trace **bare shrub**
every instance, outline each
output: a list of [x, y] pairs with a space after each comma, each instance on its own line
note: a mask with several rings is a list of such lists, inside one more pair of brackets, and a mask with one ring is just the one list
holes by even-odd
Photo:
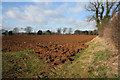
[[120, 44], [119, 40], [120, 42], [120, 17], [119, 19], [120, 14], [116, 15], [118, 16], [115, 16], [109, 24], [105, 25], [103, 29], [104, 29], [103, 32], [103, 37], [108, 40], [108, 41], [113, 43], [116, 47], [118, 49], [120, 47], [119, 42]]

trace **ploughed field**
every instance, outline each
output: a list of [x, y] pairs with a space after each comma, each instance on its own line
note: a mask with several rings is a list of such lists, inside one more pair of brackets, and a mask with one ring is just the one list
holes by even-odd
[[75, 60], [74, 59], [73, 57], [77, 54], [80, 54], [80, 51], [85, 49], [85, 48], [89, 46], [85, 44], [87, 42], [91, 40], [95, 37], [97, 36], [89, 35], [16, 35], [12, 36], [4, 36], [2, 39], [2, 49], [3, 53], [6, 52], [15, 52], [25, 50], [31, 50], [35, 52], [35, 54], [39, 54], [37, 55], [39, 56], [41, 60], [45, 61], [45, 62], [53, 65], [57, 65], [65, 63], [71, 61]]

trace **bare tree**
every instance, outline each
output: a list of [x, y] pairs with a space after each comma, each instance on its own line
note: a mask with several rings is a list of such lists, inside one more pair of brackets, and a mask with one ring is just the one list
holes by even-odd
[[65, 33], [67, 29], [68, 28], [63, 28], [63, 34], [65, 34]]
[[25, 33], [31, 33], [32, 31], [32, 27], [27, 26], [24, 30], [27, 32]]
[[69, 34], [71, 34], [72, 30], [72, 28], [69, 28], [68, 31]]
[[119, 2], [108, 2], [108, 0], [107, 1], [107, 2], [98, 1], [98, 0], [96, 1], [98, 2], [90, 2], [88, 6], [87, 5], [86, 10], [92, 12], [93, 14], [89, 16], [89, 21], [94, 20], [95, 20], [97, 25], [95, 26], [98, 27], [98, 30], [101, 24], [102, 26], [104, 22], [109, 22], [110, 19], [113, 18], [114, 15], [119, 11], [118, 7], [120, 6]]
[[1, 33], [2, 33], [6, 32], [5, 28], [4, 30], [3, 28], [1, 31], [0, 29]]
[[5, 35], [8, 35], [8, 30], [2, 29], [0, 32]]
[[57, 34], [61, 34], [61, 28], [58, 28], [57, 30]]
[[14, 32], [15, 34], [19, 32], [18, 26], [17, 28], [16, 26], [13, 30], [13, 34]]
[[49, 30], [47, 30], [46, 33], [47, 35], [51, 35], [52, 32]]

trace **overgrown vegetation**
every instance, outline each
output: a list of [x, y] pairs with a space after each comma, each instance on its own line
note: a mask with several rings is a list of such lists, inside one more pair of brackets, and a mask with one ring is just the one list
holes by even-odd
[[119, 18], [120, 14], [120, 11], [119, 14], [113, 18], [111, 22], [107, 25], [104, 27], [104, 30], [103, 37], [116, 46], [116, 48], [120, 47], [119, 45], [120, 45], [119, 43], [120, 39], [119, 37], [120, 33], [120, 16]]

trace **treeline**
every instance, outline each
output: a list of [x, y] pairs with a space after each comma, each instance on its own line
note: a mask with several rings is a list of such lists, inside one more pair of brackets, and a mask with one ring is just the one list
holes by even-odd
[[22, 27], [22, 32], [20, 32], [20, 28], [19, 30], [16, 26], [14, 29], [10, 31], [2, 29], [2, 34], [5, 35], [58, 35], [63, 34], [68, 35], [72, 34], [70, 35], [98, 35], [98, 34], [97, 30], [91, 31], [89, 31], [85, 30], [87, 31], [75, 30], [73, 34], [72, 32], [72, 28], [65, 28], [61, 29], [63, 28], [58, 28], [56, 32], [53, 32], [49, 30], [44, 31], [40, 30], [36, 31], [38, 32], [33, 32], [33, 31], [32, 27], [27, 27], [23, 29]]
[[98, 35], [98, 31], [97, 30], [91, 31], [86, 31], [88, 30], [84, 31], [76, 30], [75, 29], [74, 34], [79, 35]]

